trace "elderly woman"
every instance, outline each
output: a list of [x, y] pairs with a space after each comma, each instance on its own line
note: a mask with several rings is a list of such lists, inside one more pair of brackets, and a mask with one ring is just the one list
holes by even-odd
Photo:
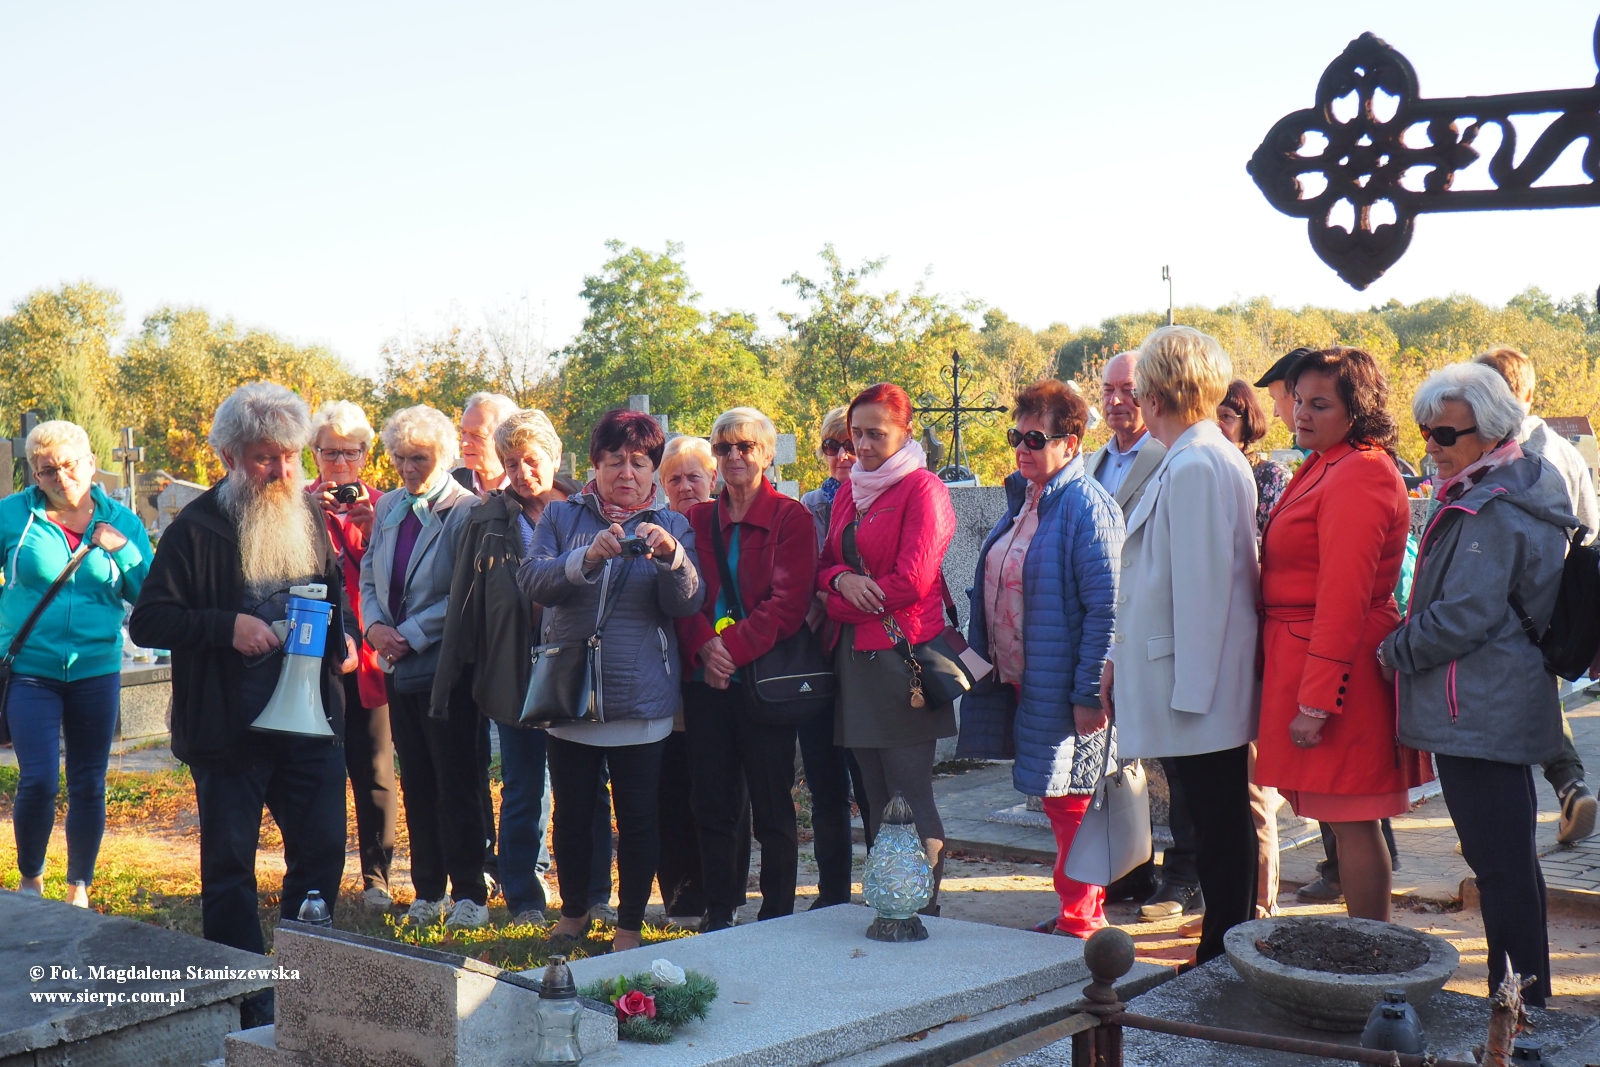
[[1236, 378], [1229, 384], [1226, 394], [1217, 407], [1216, 420], [1225, 437], [1243, 452], [1250, 463], [1257, 489], [1257, 506], [1255, 515], [1258, 537], [1265, 528], [1269, 516], [1288, 486], [1291, 474], [1286, 466], [1258, 453], [1254, 447], [1268, 432], [1268, 419], [1254, 388], [1245, 380]]
[[[389, 882], [398, 814], [393, 748], [384, 675], [372, 646], [361, 644], [358, 671], [342, 676], [345, 691], [344, 756], [353, 794], [357, 826], [357, 848], [363, 884], [362, 904], [385, 910], [393, 905]], [[374, 505], [381, 492], [361, 478], [375, 434], [362, 409], [349, 401], [330, 401], [314, 414], [312, 448], [318, 477], [306, 488], [317, 500], [344, 579], [346, 602], [355, 606], [359, 628], [360, 566], [372, 533]]]
[[1535, 842], [1538, 802], [1530, 769], [1561, 749], [1562, 729], [1557, 684], [1523, 626], [1542, 632], [1549, 625], [1561, 581], [1568, 530], [1577, 526], [1564, 481], [1553, 466], [1523, 452], [1516, 439], [1524, 414], [1504, 381], [1491, 367], [1459, 363], [1434, 372], [1417, 391], [1411, 408], [1440, 476], [1435, 496], [1442, 504], [1422, 538], [1409, 607], [1404, 622], [1377, 647], [1378, 663], [1399, 674], [1399, 740], [1433, 756], [1446, 802], [1482, 897], [1490, 991], [1503, 980], [1508, 953], [1513, 970], [1537, 981], [1522, 992], [1526, 1002], [1541, 1007], [1551, 992], [1545, 890]]
[[698, 437], [681, 436], [668, 441], [657, 477], [672, 510], [686, 516], [691, 508], [712, 498], [716, 484], [717, 470], [716, 461], [708, 441]]
[[1138, 401], [1147, 429], [1168, 450], [1128, 521], [1122, 552], [1122, 607], [1102, 681], [1102, 703], [1114, 713], [1123, 758], [1173, 757], [1198, 835], [1197, 869], [1207, 908], [1196, 958], [1200, 964], [1222, 954], [1226, 930], [1254, 917], [1257, 892], [1257, 842], [1249, 804], [1248, 750], [1256, 732], [1257, 564], [1254, 479], [1248, 463], [1213, 420], [1231, 377], [1231, 362], [1215, 339], [1187, 326], [1156, 329], [1143, 343], [1135, 370]]
[[562, 446], [554, 427], [542, 410], [518, 411], [498, 424], [492, 444], [507, 481], [503, 490], [492, 490], [471, 506], [452, 508], [446, 529], [455, 563], [432, 693], [431, 717], [448, 724], [458, 707], [474, 707], [498, 730], [503, 782], [499, 838], [499, 875], [506, 903], [515, 923], [542, 922], [547, 899], [537, 866], [543, 842], [541, 833], [546, 757], [544, 732], [518, 724], [530, 673], [530, 651], [538, 642], [541, 607], [524, 597], [515, 579], [544, 507], [567, 496], [553, 485]]
[[422, 926], [448, 914], [448, 926], [475, 928], [487, 923], [487, 888], [484, 877], [485, 830], [478, 777], [478, 727], [476, 714], [466, 709], [446, 719], [431, 718], [429, 710], [448, 608], [454, 561], [452, 538], [445, 532], [454, 508], [476, 502], [474, 494], [449, 476], [456, 454], [455, 428], [441, 412], [422, 404], [395, 412], [383, 427], [382, 440], [404, 484], [380, 498], [375, 508], [373, 536], [361, 566], [361, 618], [366, 641], [376, 650], [384, 667], [394, 743], [399, 760], [415, 892], [406, 920]]
[[964, 699], [958, 757], [1013, 760], [1013, 786], [1024, 795], [1041, 798], [1058, 845], [1053, 882], [1060, 901], [1058, 915], [1039, 929], [1084, 938], [1106, 925], [1103, 887], [1080, 883], [1065, 876], [1065, 862], [1101, 775], [1110, 737], [1100, 699], [1100, 677], [1114, 627], [1123, 520], [1114, 497], [1084, 471], [1080, 442], [1089, 414], [1084, 399], [1060, 381], [1048, 378], [1017, 394], [1008, 440], [1015, 450], [1017, 471], [1006, 479], [1007, 512], [990, 533], [980, 553], [973, 584], [969, 641], [995, 664], [997, 679]]
[[745, 891], [738, 862], [738, 826], [748, 797], [756, 840], [761, 844], [761, 921], [792, 914], [798, 867], [798, 835], [793, 797], [796, 726], [764, 723], [753, 716], [744, 672], [761, 656], [802, 628], [813, 599], [817, 549], [810, 513], [799, 502], [779, 494], [763, 473], [776, 454], [776, 431], [770, 419], [755, 408], [739, 407], [720, 414], [712, 427], [711, 446], [725, 490], [718, 499], [691, 508], [697, 561], [705, 591], [701, 611], [678, 622], [680, 640], [691, 653], [696, 676], [686, 689], [684, 708], [695, 820], [698, 827], [707, 907], [702, 932], [728, 928]]
[[616, 410], [606, 413], [592, 430], [589, 455], [596, 476], [576, 498], [547, 505], [517, 576], [524, 595], [545, 607], [543, 641], [548, 644], [583, 644], [596, 633], [596, 619], [607, 610], [597, 695], [601, 721], [553, 725], [547, 728], [550, 776], [555, 808], [554, 845], [563, 909], [551, 939], [578, 938], [588, 927], [594, 813], [603, 776], [609, 769], [617, 826], [618, 907], [614, 949], [639, 947], [644, 913], [659, 859], [658, 796], [662, 751], [681, 703], [675, 619], [695, 614], [703, 598], [688, 519], [655, 506], [655, 475], [666, 445], [659, 424], [646, 413]]
[[[47, 849], [54, 826], [63, 738], [65, 743], [67, 791], [67, 901], [86, 908], [105, 821], [105, 775], [119, 708], [123, 603], [136, 601], [153, 552], [140, 519], [92, 482], [97, 464], [87, 432], [71, 422], [53, 420], [38, 424], [25, 440], [25, 455], [36, 484], [0, 502], [0, 553], [4, 562], [4, 586], [0, 593], [0, 649], [13, 671], [2, 714], [11, 734], [20, 773], [13, 814], [21, 892], [42, 896]], [[19, 646], [19, 633], [76, 553], [85, 552], [73, 575], [43, 607], [42, 613]]]
[[943, 869], [944, 829], [933, 794], [932, 771], [938, 739], [957, 734], [953, 705], [923, 706], [920, 691], [914, 705], [911, 668], [893, 650], [902, 639], [914, 647], [943, 633], [948, 595], [940, 566], [957, 525], [948, 489], [926, 466], [926, 455], [912, 436], [910, 399], [901, 387], [881, 382], [859, 393], [848, 408], [847, 418], [857, 458], [849, 479], [835, 495], [828, 536], [819, 561], [817, 587], [827, 593], [827, 615], [833, 625], [838, 692], [834, 741], [851, 749], [862, 769], [871, 815], [866, 839], [875, 839], [878, 818], [896, 791], [906, 798], [933, 867], [935, 886], [926, 914], [938, 915], [937, 892]]
[[1319, 820], [1333, 827], [1348, 915], [1388, 922], [1390, 915], [1391, 861], [1379, 821], [1409, 810], [1408, 788], [1424, 780], [1414, 752], [1395, 758], [1393, 688], [1380, 677], [1374, 654], [1380, 640], [1397, 626], [1400, 617], [1393, 596], [1405, 550], [1411, 515], [1405, 487], [1389, 453], [1396, 435], [1384, 376], [1371, 356], [1355, 348], [1332, 348], [1306, 354], [1290, 369], [1286, 384], [1295, 399], [1296, 444], [1309, 453], [1274, 512], [1263, 537], [1261, 575], [1265, 649], [1256, 781], [1278, 789], [1300, 817]]

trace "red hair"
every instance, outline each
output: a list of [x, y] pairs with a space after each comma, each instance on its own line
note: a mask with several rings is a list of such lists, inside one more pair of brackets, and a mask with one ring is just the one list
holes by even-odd
[[653, 467], [659, 467], [664, 452], [666, 441], [659, 423], [650, 415], [639, 411], [617, 409], [605, 413], [593, 429], [589, 449], [590, 461], [598, 465], [602, 452], [618, 452], [626, 449], [646, 453], [651, 460]]
[[856, 396], [849, 406], [846, 416], [847, 426], [857, 406], [877, 404], [884, 406], [893, 422], [908, 432], [911, 430], [913, 413], [911, 400], [907, 393], [899, 386], [891, 383], [881, 382], [868, 387]]

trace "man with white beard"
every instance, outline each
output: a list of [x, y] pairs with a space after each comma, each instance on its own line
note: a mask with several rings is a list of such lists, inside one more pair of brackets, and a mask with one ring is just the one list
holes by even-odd
[[[183, 509], [162, 537], [129, 624], [130, 637], [142, 647], [170, 648], [172, 655], [172, 750], [192, 770], [200, 819], [203, 933], [206, 939], [255, 952], [263, 952], [255, 870], [262, 806], [269, 808], [283, 836], [286, 864], [280, 915], [294, 919], [309, 889], [318, 889], [331, 907], [337, 898], [345, 859], [345, 767], [336, 739], [343, 736], [343, 687], [336, 677], [356, 668], [355, 647], [345, 630], [355, 628], [343, 599], [344, 586], [327, 532], [304, 489], [301, 453], [311, 439], [310, 409], [295, 393], [281, 386], [263, 382], [240, 387], [219, 406], [208, 438], [228, 476]], [[283, 661], [271, 623], [284, 618], [291, 585], [325, 583], [332, 610], [324, 659], [322, 698], [334, 736], [321, 738], [249, 731], [276, 688]], [[269, 992], [245, 1002], [246, 1027], [271, 1021], [274, 1006]]]

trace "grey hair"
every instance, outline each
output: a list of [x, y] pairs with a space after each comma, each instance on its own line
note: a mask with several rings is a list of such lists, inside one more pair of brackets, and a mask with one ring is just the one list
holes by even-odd
[[428, 405], [417, 405], [398, 410], [386, 420], [380, 435], [385, 448], [392, 457], [401, 446], [409, 444], [430, 448], [434, 453], [438, 472], [447, 471], [459, 458], [459, 446], [454, 424], [443, 413]]
[[25, 456], [30, 465], [44, 451], [56, 448], [71, 448], [77, 450], [80, 456], [92, 454], [92, 445], [87, 433], [81, 426], [66, 420], [49, 420], [38, 424], [28, 434], [25, 443]]
[[1445, 366], [1429, 376], [1418, 389], [1413, 399], [1412, 408], [1414, 417], [1419, 424], [1427, 425], [1442, 416], [1442, 404], [1448, 401], [1462, 401], [1470, 407], [1481, 438], [1494, 444], [1519, 433], [1524, 415], [1521, 406], [1502, 377], [1491, 367], [1476, 363], [1458, 363]]
[[553, 465], [559, 466], [562, 456], [562, 443], [549, 418], [543, 411], [535, 409], [517, 411], [502, 420], [496, 429], [494, 443], [502, 463], [513, 452], [530, 446], [542, 452]]
[[486, 406], [492, 410], [496, 417], [497, 424], [518, 412], [520, 408], [516, 402], [503, 394], [486, 391], [480, 391], [469, 396], [463, 405], [462, 414], [463, 418], [476, 408]]
[[256, 443], [268, 443], [285, 451], [301, 451], [310, 444], [312, 436], [311, 414], [308, 405], [292, 390], [271, 382], [256, 382], [241, 386], [226, 398], [215, 412], [208, 438], [210, 446], [229, 463], [237, 462], [246, 446]]
[[354, 442], [364, 449], [369, 447], [375, 435], [372, 427], [362, 408], [351, 401], [338, 400], [325, 403], [315, 414], [313, 422], [313, 444], [319, 440], [324, 429]]

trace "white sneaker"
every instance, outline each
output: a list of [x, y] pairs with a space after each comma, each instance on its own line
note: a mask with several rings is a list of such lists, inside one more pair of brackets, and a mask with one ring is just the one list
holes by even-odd
[[394, 904], [392, 897], [386, 889], [379, 887], [370, 887], [364, 891], [360, 899], [363, 907], [374, 910], [387, 911], [393, 908]]
[[408, 909], [404, 921], [419, 926], [433, 924], [450, 909], [451, 903], [450, 897], [446, 896], [434, 901], [430, 901], [418, 897]]
[[446, 927], [455, 928], [476, 929], [487, 925], [489, 920], [489, 911], [487, 906], [478, 904], [468, 899], [463, 899], [456, 902], [446, 922]]
[[618, 918], [616, 909], [606, 903], [593, 905], [588, 912], [588, 918], [592, 921], [599, 921], [602, 925], [615, 926]]

